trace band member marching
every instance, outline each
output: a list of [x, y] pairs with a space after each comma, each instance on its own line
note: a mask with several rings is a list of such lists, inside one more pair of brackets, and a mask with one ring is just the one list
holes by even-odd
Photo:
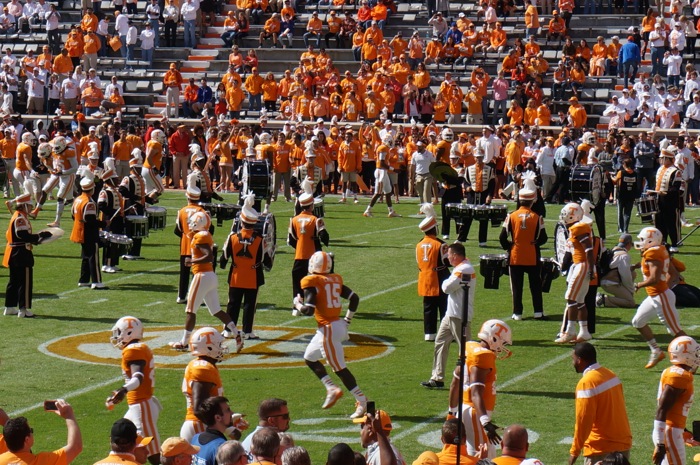
[[[495, 175], [492, 167], [484, 163], [484, 153], [479, 147], [474, 154], [477, 163], [468, 167], [466, 171], [466, 179], [465, 190], [467, 193], [467, 203], [473, 205], [490, 205], [495, 185]], [[489, 223], [488, 218], [479, 220], [479, 227], [478, 240], [480, 248], [486, 246]], [[458, 241], [462, 242], [466, 241], [472, 222], [472, 218], [470, 217], [465, 219], [459, 231], [458, 237]]]
[[[98, 202], [98, 208], [101, 213], [101, 220], [105, 222], [105, 229], [111, 233], [116, 234], [123, 234], [124, 228], [124, 199], [117, 187], [117, 182], [118, 178], [115, 171], [110, 169], [104, 172], [102, 176], [104, 184], [103, 188], [99, 195]], [[121, 269], [118, 268], [119, 258], [119, 248], [108, 242], [104, 253], [102, 271], [109, 273], [115, 273]]]
[[88, 177], [84, 177], [80, 183], [82, 192], [72, 205], [72, 214], [74, 222], [70, 240], [81, 245], [81, 268], [78, 286], [101, 290], [107, 288], [102, 282], [102, 278], [99, 260], [99, 230], [105, 226], [105, 222], [98, 219], [97, 214], [97, 205], [93, 197], [95, 186], [94, 181]]
[[[132, 157], [129, 161], [130, 172], [128, 176], [123, 178], [118, 188], [125, 201], [125, 211], [130, 215], [144, 216], [146, 203], [155, 203], [151, 197], [146, 196], [146, 184], [144, 179], [141, 174], [142, 170], [141, 151], [135, 148], [132, 152]], [[133, 244], [129, 253], [121, 258], [128, 260], [144, 259], [140, 255], [142, 243], [142, 237], [132, 237]]]
[[201, 152], [201, 148], [196, 144], [192, 144], [190, 147], [192, 158], [191, 166], [192, 170], [187, 179], [187, 186], [195, 187], [201, 190], [200, 201], [203, 203], [210, 203], [213, 198], [219, 201], [225, 200], [219, 194], [214, 191], [208, 171], [210, 160]]

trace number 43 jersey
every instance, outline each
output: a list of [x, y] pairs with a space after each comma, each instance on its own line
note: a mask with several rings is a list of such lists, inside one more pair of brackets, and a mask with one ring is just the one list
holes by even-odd
[[339, 319], [342, 308], [341, 297], [343, 286], [343, 281], [341, 276], [337, 274], [313, 274], [303, 278], [301, 282], [302, 289], [306, 289], [314, 287], [316, 290], [316, 302], [315, 317], [319, 327], [327, 325]]

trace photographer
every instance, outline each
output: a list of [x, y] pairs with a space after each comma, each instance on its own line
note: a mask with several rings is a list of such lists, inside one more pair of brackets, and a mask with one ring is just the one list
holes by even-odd
[[363, 417], [353, 419], [353, 423], [362, 423], [361, 436], [361, 445], [367, 449], [365, 456], [367, 465], [405, 465], [405, 461], [398, 450], [390, 441], [389, 436], [393, 427], [390, 416], [383, 410], [377, 410], [376, 413], [368, 411]]

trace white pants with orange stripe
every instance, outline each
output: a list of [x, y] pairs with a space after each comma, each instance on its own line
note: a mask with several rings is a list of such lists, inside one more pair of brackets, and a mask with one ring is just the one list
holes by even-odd
[[659, 320], [664, 324], [671, 335], [675, 335], [682, 331], [679, 319], [679, 314], [675, 305], [676, 301], [676, 297], [672, 290], [668, 289], [664, 292], [655, 296], [648, 296], [639, 306], [635, 315], [632, 320], [633, 327], [638, 328], [644, 327], [654, 316], [658, 316]]
[[154, 455], [160, 453], [160, 440], [157, 425], [159, 415], [162, 410], [162, 406], [155, 396], [150, 399], [134, 404], [130, 404], [124, 418], [131, 420], [136, 426], [139, 435], [143, 437], [153, 437], [153, 439], [146, 448], [148, 452], [148, 456]]
[[206, 425], [200, 421], [196, 420], [186, 420], [183, 424], [180, 431], [180, 437], [184, 438], [189, 442], [191, 442], [193, 437], [197, 434], [204, 432], [206, 429]]
[[203, 302], [206, 304], [211, 314], [213, 315], [221, 311], [221, 307], [218, 294], [218, 282], [216, 273], [209, 271], [195, 274], [190, 284], [187, 297], [187, 301], [186, 312], [196, 314], [198, 309]]
[[146, 195], [154, 190], [160, 193], [164, 192], [163, 191], [162, 177], [155, 170], [150, 168], [142, 167], [141, 175], [144, 178], [146, 190]]
[[52, 174], [46, 182], [42, 190], [47, 193], [50, 193], [58, 184], [58, 192], [57, 197], [66, 200], [73, 199], [73, 188], [75, 180], [75, 175], [54, 175]]
[[307, 347], [304, 355], [304, 359], [313, 362], [325, 359], [335, 373], [346, 367], [342, 342], [349, 339], [348, 332], [348, 325], [344, 320], [339, 319], [329, 324], [319, 327], [316, 333]]
[[[479, 453], [479, 449], [482, 444], [488, 444], [488, 454], [487, 458], [492, 459], [496, 457], [496, 450], [495, 446], [489, 442], [485, 431], [480, 422], [476, 408], [473, 407], [467, 404], [462, 404], [463, 412], [463, 421], [465, 430], [467, 453], [471, 456], [475, 456]], [[492, 412], [488, 411], [488, 415], [490, 416]]]
[[564, 298], [570, 301], [575, 301], [580, 304], [585, 303], [585, 297], [588, 291], [590, 279], [588, 271], [588, 264], [584, 262], [585, 263], [575, 263], [571, 265], [567, 275], [567, 280], [568, 286]]
[[666, 454], [664, 460], [662, 461], [662, 465], [685, 465], [686, 461], [685, 442], [683, 435], [684, 430], [682, 428], [670, 427], [667, 426], [664, 435], [664, 441], [666, 448]]

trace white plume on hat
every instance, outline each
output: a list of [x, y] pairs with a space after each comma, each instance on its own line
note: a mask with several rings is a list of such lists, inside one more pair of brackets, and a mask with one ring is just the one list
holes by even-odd
[[300, 185], [303, 192], [309, 194], [313, 194], [314, 187], [312, 182], [307, 177], [302, 181]]
[[537, 192], [536, 181], [536, 173], [531, 171], [526, 171], [522, 173], [523, 188], [533, 191]]
[[104, 170], [106, 171], [115, 170], [115, 162], [113, 158], [111, 157], [104, 159]]
[[424, 214], [427, 218], [433, 217], [437, 217], [435, 210], [432, 204], [430, 203], [422, 203], [420, 207], [420, 212]]
[[198, 144], [194, 144], [194, 143], [189, 145], [190, 154], [193, 156], [201, 154], [201, 148]]
[[134, 158], [141, 158], [142, 156], [142, 151], [138, 148], [134, 148], [131, 153], [131, 157]]
[[582, 222], [589, 224], [593, 224], [593, 217], [591, 216], [594, 206], [589, 200], [585, 199], [581, 201], [581, 207], [584, 213], [583, 217]]
[[255, 199], [255, 195], [253, 191], [249, 191], [245, 198], [244, 203], [242, 207], [240, 217], [243, 222], [248, 223], [254, 223], [258, 221], [259, 213], [254, 209]]
[[252, 139], [248, 139], [247, 143], [246, 156], [255, 156], [254, 140]]

